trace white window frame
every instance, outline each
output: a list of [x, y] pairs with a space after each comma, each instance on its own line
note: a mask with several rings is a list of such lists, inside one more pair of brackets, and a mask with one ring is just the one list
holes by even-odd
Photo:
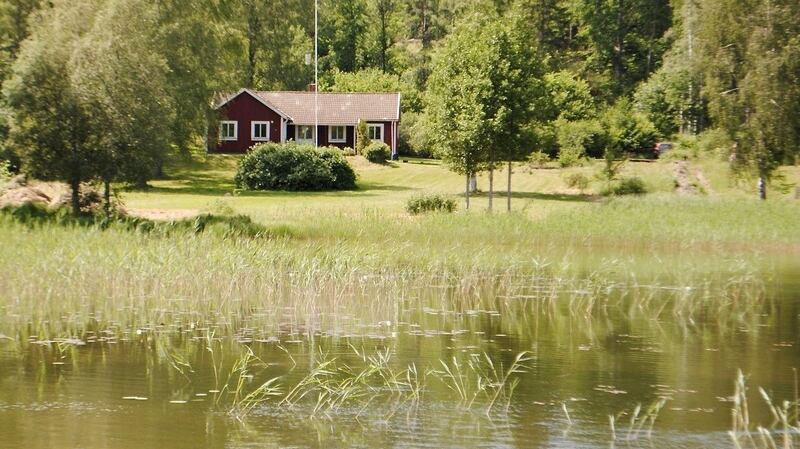
[[[328, 141], [335, 143], [345, 143], [347, 138], [347, 127], [344, 125], [328, 125]], [[342, 137], [334, 139], [333, 135], [333, 128], [342, 128]]]
[[[271, 121], [251, 121], [251, 141], [269, 141], [271, 137]], [[256, 128], [260, 125], [266, 125], [266, 137], [256, 137]]]
[[[385, 133], [384, 124], [380, 123], [382, 124], [368, 124], [367, 136], [368, 136], [370, 140], [379, 140], [380, 142], [384, 142], [385, 137]], [[380, 129], [380, 133], [381, 135], [380, 139], [376, 139], [372, 137], [372, 131], [373, 129], [377, 129], [379, 128]]]
[[[238, 121], [228, 120], [220, 121], [219, 137], [221, 141], [238, 141]], [[233, 136], [224, 136], [224, 130], [226, 125], [233, 125]]]
[[[316, 130], [314, 125], [295, 125], [295, 141], [298, 143], [304, 143], [313, 144], [315, 140], [315, 136]], [[303, 127], [309, 127], [312, 131], [310, 139], [300, 139], [300, 129]]]

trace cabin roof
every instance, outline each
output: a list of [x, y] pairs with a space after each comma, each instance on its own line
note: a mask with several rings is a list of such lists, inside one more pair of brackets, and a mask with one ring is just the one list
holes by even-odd
[[[359, 120], [372, 121], [398, 121], [400, 113], [400, 93], [352, 93], [318, 92], [319, 124], [348, 125], [357, 124]], [[227, 97], [218, 104], [217, 108], [222, 107], [233, 99], [245, 92], [250, 94], [263, 103], [296, 124], [315, 124], [315, 105], [314, 92], [299, 91], [254, 91], [243, 89], [237, 93]]]

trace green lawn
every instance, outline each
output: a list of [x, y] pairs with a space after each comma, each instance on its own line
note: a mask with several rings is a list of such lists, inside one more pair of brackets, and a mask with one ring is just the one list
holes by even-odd
[[[359, 190], [339, 192], [243, 192], [234, 190], [233, 178], [239, 156], [211, 155], [201, 161], [172, 163], [166, 170], [168, 180], [152, 181], [153, 188], [146, 191], [123, 192], [123, 200], [128, 207], [139, 209], [191, 210], [212, 210], [222, 203], [263, 223], [294, 221], [310, 216], [360, 215], [366, 211], [374, 211], [386, 216], [406, 217], [404, 206], [409, 197], [423, 193], [439, 193], [456, 196], [463, 209], [463, 179], [434, 160], [412, 159], [383, 166], [370, 164], [362, 158], [349, 158], [359, 174]], [[602, 184], [596, 180], [585, 193], [568, 188], [562, 179], [563, 169], [530, 169], [526, 166], [520, 165], [514, 167], [512, 208], [538, 220], [556, 212], [599, 207], [599, 199], [596, 195]], [[672, 164], [668, 162], [629, 162], [624, 169], [624, 175], [634, 175], [643, 178], [651, 192], [665, 194], [673, 190]], [[700, 169], [713, 186], [712, 197], [733, 198], [749, 201], [754, 194], [740, 189], [731, 182], [724, 164], [710, 161], [693, 164], [693, 170]], [[500, 171], [495, 176], [497, 194], [495, 206], [499, 210], [505, 210], [506, 171]], [[485, 192], [473, 199], [472, 213], [487, 209], [488, 178], [484, 174], [479, 180], [479, 188]], [[600, 162], [593, 162], [588, 166], [566, 170], [582, 172], [591, 178], [600, 168]], [[800, 169], [793, 167], [785, 170], [793, 181], [800, 179]], [[770, 199], [784, 199], [790, 196], [772, 190]]]

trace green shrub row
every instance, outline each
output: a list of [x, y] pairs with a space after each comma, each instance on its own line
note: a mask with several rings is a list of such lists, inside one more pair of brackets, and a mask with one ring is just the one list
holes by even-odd
[[439, 195], [434, 194], [432, 195], [423, 195], [414, 197], [408, 200], [406, 207], [406, 209], [409, 213], [414, 215], [429, 212], [443, 212], [450, 213], [455, 211], [457, 207], [456, 202], [452, 199]]
[[247, 215], [221, 215], [205, 214], [190, 218], [172, 221], [156, 221], [138, 217], [119, 215], [107, 216], [101, 213], [76, 215], [72, 214], [69, 208], [48, 209], [45, 205], [30, 203], [15, 207], [0, 208], [0, 215], [21, 223], [33, 226], [48, 224], [71, 226], [108, 228], [156, 235], [191, 234], [211, 234], [226, 238], [289, 237], [294, 235], [291, 229], [284, 227], [268, 228], [254, 221]]
[[289, 143], [267, 143], [254, 146], [248, 154], [243, 157], [239, 164], [234, 180], [237, 187], [250, 190], [320, 191], [327, 190], [344, 190], [356, 188], [356, 174], [338, 148], [316, 148], [311, 145]]

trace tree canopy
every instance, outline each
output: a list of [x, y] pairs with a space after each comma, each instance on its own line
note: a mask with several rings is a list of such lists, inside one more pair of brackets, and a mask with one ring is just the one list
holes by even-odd
[[[459, 139], [493, 160], [517, 159], [534, 150], [557, 154], [562, 150], [560, 136], [598, 128], [606, 110], [625, 103], [636, 122], [645, 117], [662, 138], [714, 129], [723, 132], [735, 146], [728, 148], [734, 167], [739, 174], [755, 174], [766, 184], [777, 166], [796, 160], [798, 153], [798, 59], [798, 2], [787, 0], [320, 0], [320, 88], [337, 91], [401, 91], [403, 111], [419, 139], [404, 138], [403, 147], [412, 154], [429, 154], [433, 146], [446, 153], [439, 136], [447, 136], [451, 152], [467, 154]], [[5, 0], [0, 5], [0, 158], [28, 160], [28, 170], [41, 176], [64, 173], [61, 163], [35, 165], [29, 157], [47, 146], [60, 155], [47, 157], [67, 161], [66, 136], [86, 135], [92, 151], [128, 157], [141, 173], [114, 174], [114, 178], [142, 182], [151, 165], [159, 166], [166, 154], [203, 150], [209, 122], [216, 119], [210, 105], [218, 95], [245, 87], [267, 90], [302, 89], [313, 80], [313, 67], [305, 59], [314, 49], [314, 0], [168, 0], [155, 3], [138, 0]], [[74, 117], [75, 129], [52, 125], [55, 112]], [[91, 124], [118, 131], [113, 138], [85, 128]], [[452, 115], [447, 130], [440, 120], [444, 111]], [[99, 176], [97, 171], [83, 169], [80, 178]], [[134, 155], [124, 145], [138, 148]]]

